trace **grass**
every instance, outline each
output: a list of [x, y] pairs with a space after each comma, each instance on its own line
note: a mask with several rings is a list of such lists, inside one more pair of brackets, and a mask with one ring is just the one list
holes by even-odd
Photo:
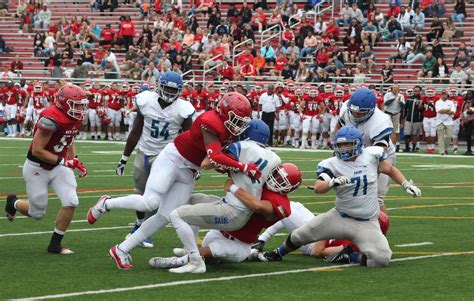
[[[398, 159], [398, 167], [422, 188], [423, 198], [412, 199], [398, 187], [392, 187], [386, 201], [392, 221], [388, 237], [395, 259], [439, 253], [460, 252], [456, 256], [428, 258], [406, 261], [395, 261], [386, 269], [373, 269], [357, 266], [345, 268], [214, 282], [200, 283], [74, 297], [69, 299], [115, 300], [119, 299], [216, 300], [230, 299], [299, 300], [319, 299], [392, 300], [439, 300], [443, 299], [474, 300], [472, 285], [474, 278], [474, 243], [472, 232], [474, 221], [474, 160], [469, 157], [449, 157], [401, 155]], [[109, 248], [122, 240], [129, 230], [129, 224], [135, 220], [134, 212], [126, 210], [114, 210], [93, 226], [85, 222], [87, 210], [101, 194], [124, 195], [132, 192], [133, 184], [131, 176], [133, 164], [128, 164], [124, 178], [116, 176], [114, 170], [124, 145], [116, 143], [101, 144], [78, 143], [80, 158], [89, 169], [89, 176], [78, 180], [80, 203], [70, 229], [80, 231], [67, 233], [63, 243], [77, 253], [72, 256], [55, 256], [45, 252], [60, 203], [52, 193], [47, 214], [43, 220], [19, 219], [12, 223], [0, 218], [0, 299], [18, 298], [146, 285], [176, 281], [246, 275], [330, 266], [316, 259], [294, 254], [287, 256], [284, 261], [275, 263], [253, 263], [208, 265], [208, 273], [201, 275], [177, 275], [148, 268], [147, 261], [151, 256], [170, 256], [173, 247], [181, 246], [173, 228], [166, 228], [154, 236], [155, 249], [138, 249], [133, 250], [134, 270], [120, 272], [106, 255]], [[26, 194], [21, 172], [28, 145], [27, 141], [0, 140], [0, 206], [4, 206], [4, 196], [9, 193]], [[284, 161], [295, 162], [304, 172], [305, 184], [313, 184], [315, 167], [320, 160], [330, 156], [330, 152], [301, 152], [277, 151]], [[323, 212], [331, 208], [334, 194], [318, 196], [303, 187], [292, 194], [291, 199], [303, 203], [314, 212]], [[224, 178], [218, 177], [216, 173], [208, 172], [198, 182], [197, 191], [221, 195]], [[269, 241], [268, 248], [277, 247], [285, 238], [278, 236]], [[432, 245], [401, 247], [395, 245], [432, 241]], [[26, 233], [19, 236], [4, 236], [12, 233]], [[31, 234], [45, 230], [47, 234]], [[109, 227], [121, 227], [112, 229], [99, 229]]]

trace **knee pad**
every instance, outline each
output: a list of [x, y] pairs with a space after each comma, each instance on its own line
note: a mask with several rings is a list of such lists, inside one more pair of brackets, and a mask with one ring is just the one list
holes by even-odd
[[42, 212], [36, 211], [38, 212], [31, 213], [30, 215], [33, 219], [37, 220], [41, 220], [44, 217], [45, 213], [46, 212]]

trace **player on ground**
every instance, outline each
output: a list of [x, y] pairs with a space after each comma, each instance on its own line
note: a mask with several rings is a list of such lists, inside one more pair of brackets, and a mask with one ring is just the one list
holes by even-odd
[[[175, 228], [178, 235], [185, 248], [189, 251], [189, 263], [181, 268], [170, 270], [170, 272], [177, 273], [204, 273], [206, 270], [206, 266], [200, 255], [193, 232], [192, 226], [208, 229], [213, 229], [227, 231], [233, 231], [242, 228], [250, 218], [253, 211], [244, 204], [229, 191], [221, 201], [213, 203], [207, 203], [182, 206], [171, 212], [170, 217], [171, 222]], [[270, 130], [266, 124], [262, 121], [257, 119], [251, 121], [249, 128], [244, 132], [241, 138], [244, 141], [239, 141], [232, 144], [228, 147], [227, 151], [232, 158], [241, 162], [248, 164], [255, 164], [258, 168], [262, 176], [262, 180], [266, 180], [271, 171], [280, 164], [281, 160], [277, 155], [270, 150], [265, 148], [268, 142], [270, 134]], [[231, 171], [230, 175], [236, 185], [245, 189], [259, 199], [260, 199], [264, 182], [260, 180], [256, 180], [242, 173]], [[216, 164], [203, 162], [203, 166], [210, 167], [221, 168]]]
[[[376, 97], [373, 92], [366, 88], [361, 88], [352, 94], [348, 102], [343, 105], [340, 114], [339, 121], [336, 127], [336, 131], [341, 127], [346, 125], [355, 127], [363, 133], [363, 142], [365, 147], [372, 146], [379, 146], [383, 147], [388, 156], [387, 160], [393, 165], [395, 165], [396, 159], [395, 147], [390, 138], [390, 136], [393, 130], [393, 126], [389, 116], [376, 107]], [[384, 198], [388, 191], [390, 184], [390, 180], [388, 176], [384, 174], [380, 174], [378, 180], [378, 197], [381, 210], [386, 213], [386, 209], [384, 203]]]
[[436, 111], [435, 106], [436, 102], [440, 99], [440, 95], [436, 94], [436, 91], [434, 87], [427, 87], [425, 92], [425, 96], [421, 98], [423, 99], [421, 104], [423, 112], [423, 128], [427, 142], [427, 148], [426, 152], [434, 154], [435, 150], [435, 141], [437, 132], [436, 127]]
[[85, 92], [77, 85], [64, 85], [58, 93], [58, 99], [55, 106], [50, 106], [41, 113], [34, 129], [34, 137], [29, 149], [26, 162], [23, 167], [23, 175], [26, 185], [28, 200], [18, 200], [15, 195], [8, 196], [5, 210], [9, 220], [13, 220], [17, 211], [25, 215], [38, 220], [44, 217], [48, 203], [48, 186], [51, 185], [61, 202], [62, 206], [57, 217], [53, 234], [47, 250], [51, 253], [72, 254], [72, 250], [62, 247], [61, 242], [66, 231], [74, 215], [75, 210], [79, 203], [76, 191], [77, 184], [72, 169], [79, 169], [81, 178], [87, 174], [87, 169], [76, 157], [77, 155], [73, 144], [74, 138], [79, 130], [86, 111], [88, 103]]
[[334, 144], [335, 157], [324, 160], [317, 165], [317, 179], [314, 185], [314, 191], [319, 194], [328, 193], [333, 187], [336, 192], [335, 208], [317, 216], [303, 226], [292, 232], [281, 246], [273, 251], [261, 254], [259, 258], [265, 260], [281, 260], [282, 256], [297, 249], [301, 246], [316, 241], [332, 239], [345, 239], [354, 242], [359, 248], [361, 252], [352, 252], [352, 248], [346, 248], [328, 258], [328, 262], [357, 263], [371, 267], [382, 267], [388, 265], [392, 254], [387, 239], [382, 233], [378, 220], [379, 208], [377, 197], [377, 179], [378, 173], [387, 174], [409, 194], [415, 197], [421, 196], [421, 191], [403, 176], [401, 172], [387, 161], [387, 155], [382, 147], [375, 146], [363, 147], [363, 134], [353, 127], [343, 126], [336, 134]]
[[[272, 171], [265, 184], [262, 191], [261, 200], [241, 187], [235, 186], [234, 182], [230, 178], [225, 184], [225, 190], [229, 193], [232, 186], [234, 191], [233, 195], [254, 212], [248, 222], [241, 229], [234, 231], [224, 231], [212, 230], [207, 233], [203, 240], [202, 246], [199, 251], [200, 255], [207, 260], [214, 259], [225, 262], [242, 262], [248, 259], [252, 259], [252, 252], [251, 247], [258, 235], [263, 229], [271, 226], [276, 222], [292, 214], [287, 194], [297, 189], [301, 181], [302, 175], [301, 171], [296, 165], [289, 163], [285, 163], [279, 165]], [[159, 257], [151, 258], [149, 261], [150, 266], [154, 268], [176, 268], [185, 265], [189, 263], [189, 256], [186, 249], [175, 248], [173, 251], [177, 257], [163, 258]], [[219, 202], [221, 198], [213, 196], [205, 196], [207, 202]]]
[[19, 107], [18, 108], [19, 102], [19, 91], [17, 87], [15, 87], [12, 81], [8, 81], [2, 91], [3, 97], [2, 101], [5, 109], [5, 119], [7, 123], [8, 133], [9, 133], [7, 137], [17, 137], [17, 123], [16, 118]]
[[[111, 199], [107, 196], [102, 196], [97, 203], [89, 210], [88, 219], [89, 223], [93, 224], [106, 212], [114, 208], [125, 208], [143, 212], [158, 209], [157, 213], [144, 222], [141, 227], [122, 243], [112, 248], [109, 253], [116, 262], [120, 269], [132, 269], [128, 252], [169, 223], [169, 215], [175, 208], [188, 203], [195, 184], [195, 177], [200, 169], [201, 162], [207, 157], [218, 166], [245, 173], [258, 180], [261, 174], [256, 164], [246, 164], [235, 160], [222, 153], [222, 146], [232, 142], [245, 131], [250, 122], [251, 111], [249, 102], [243, 95], [236, 93], [227, 93], [221, 100], [215, 110], [203, 113], [193, 124], [190, 130], [184, 132], [177, 136], [173, 143], [169, 143], [157, 157], [151, 169], [145, 189], [144, 195], [131, 195], [126, 197]], [[176, 94], [178, 88], [167, 87], [163, 93]], [[157, 128], [155, 133], [161, 135], [163, 128]]]
[[[192, 121], [192, 117], [195, 111], [192, 105], [188, 102], [179, 98], [183, 88], [183, 84], [181, 76], [174, 72], [165, 72], [160, 78], [158, 92], [145, 91], [137, 95], [135, 102], [137, 115], [132, 129], [128, 137], [122, 157], [117, 166], [116, 172], [118, 176], [123, 176], [125, 172], [125, 167], [132, 152], [136, 147], [137, 151], [134, 163], [134, 193], [140, 195], [144, 194], [148, 176], [155, 160], [158, 154], [164, 149], [166, 145], [174, 140], [180, 131], [185, 131], [191, 128]], [[131, 233], [135, 232], [141, 225], [145, 218], [145, 212], [137, 211], [137, 219]], [[141, 244], [145, 247], [153, 247], [152, 240], [148, 238]], [[169, 93], [170, 90], [176, 93]]]

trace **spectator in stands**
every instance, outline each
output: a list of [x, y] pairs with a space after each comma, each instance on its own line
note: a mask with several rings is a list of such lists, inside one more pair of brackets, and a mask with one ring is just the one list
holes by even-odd
[[205, 17], [207, 17], [207, 15], [211, 13], [211, 9], [214, 3], [213, 4], [213, 0], [200, 0], [200, 3], [198, 7], [196, 8], [197, 12], [200, 12], [205, 14]]
[[160, 73], [153, 62], [150, 62], [148, 65], [141, 74], [142, 80], [149, 81], [151, 81], [143, 78], [149, 78], [153, 77], [155, 80], [155, 81], [160, 77]]
[[457, 65], [456, 63], [455, 69], [452, 73], [450, 77], [450, 84], [454, 84], [463, 89], [466, 84], [468, 77], [464, 70], [463, 70], [461, 65], [458, 63]]
[[261, 7], [259, 7], [252, 17], [252, 27], [254, 30], [258, 30], [261, 33], [267, 26], [267, 18], [265, 13]]
[[316, 36], [314, 36], [312, 32], [308, 32], [308, 36], [304, 39], [304, 47], [300, 52], [300, 57], [306, 57], [307, 54], [313, 53], [317, 50], [318, 40]]
[[227, 26], [226, 24], [225, 26], [224, 20], [221, 20], [219, 25], [216, 27], [215, 32], [220, 36], [225, 36], [229, 34], [229, 30]]
[[471, 61], [469, 68], [466, 69], [465, 72], [468, 78], [467, 79], [467, 84], [471, 84], [470, 85], [474, 84], [474, 61]]
[[126, 16], [124, 21], [120, 24], [120, 28], [118, 34], [122, 39], [126, 50], [128, 51], [129, 45], [133, 45], [133, 41], [135, 34], [135, 26], [133, 22], [132, 21], [130, 16]]
[[270, 45], [270, 41], [266, 41], [264, 44], [264, 45], [260, 50], [260, 52], [265, 59], [267, 65], [272, 66], [274, 63], [276, 59], [276, 53], [272, 46]]
[[442, 57], [438, 57], [435, 65], [433, 69], [433, 76], [432, 76], [435, 80], [436, 83], [445, 84], [447, 83], [447, 79], [449, 76], [449, 69], [447, 65]]
[[360, 52], [358, 56], [358, 61], [359, 61], [361, 65], [360, 69], [367, 70], [370, 75], [372, 72], [373, 66], [375, 65], [374, 58], [374, 53], [371, 48], [369, 44], [364, 46], [364, 51]]
[[354, 70], [353, 83], [356, 85], [360, 85], [365, 83], [366, 79], [366, 78], [365, 74], [361, 72], [361, 68], [362, 68], [361, 64], [358, 64], [356, 68], [354, 68]]
[[207, 24], [207, 28], [209, 28], [213, 34], [215, 32], [215, 28], [221, 23], [221, 15], [219, 11], [215, 8], [214, 8], [211, 13], [208, 19]]
[[393, 69], [391, 66], [390, 61], [388, 61], [388, 60], [384, 62], [384, 65], [381, 70], [381, 82], [382, 86], [380, 87], [384, 87], [388, 84], [393, 84], [394, 80], [392, 79], [394, 78]]
[[454, 11], [451, 15], [451, 19], [458, 22], [460, 27], [463, 27], [463, 21], [466, 17], [467, 16], [465, 4], [464, 0], [457, 0], [454, 9]]
[[455, 57], [454, 61], [453, 66], [460, 65], [462, 69], [465, 69], [469, 67], [470, 65], [471, 60], [470, 57], [466, 56], [465, 52], [460, 51], [458, 56]]
[[277, 25], [279, 26], [274, 29], [276, 30], [280, 30], [283, 23], [281, 14], [280, 13], [278, 10], [274, 10], [267, 23], [269, 29], [270, 28]]
[[403, 37], [401, 37], [398, 41], [395, 47], [397, 51], [397, 54], [391, 57], [391, 61], [392, 63], [396, 63], [397, 59], [401, 59], [403, 63], [404, 62], [405, 62], [410, 50], [412, 49], [410, 43]]
[[361, 25], [354, 19], [353, 18], [350, 25], [346, 31], [346, 36], [343, 41], [345, 46], [346, 45], [349, 43], [351, 37], [354, 37], [357, 43], [361, 45], [362, 41], [361, 35], [362, 29]]
[[414, 17], [413, 18], [413, 26], [414, 30], [418, 32], [423, 30], [425, 25], [425, 15], [422, 10], [418, 7], [419, 8], [416, 8]]
[[[13, 72], [17, 73], [22, 71], [23, 69], [23, 64], [20, 59], [19, 55], [16, 55], [15, 60], [11, 62], [10, 66], [10, 70]], [[1, 54], [1, 50], [0, 52]]]
[[90, 0], [90, 8], [91, 12], [94, 12], [100, 9], [101, 4], [101, 0]]
[[290, 67], [289, 68], [293, 74], [293, 76], [291, 77], [295, 78], [297, 70], [298, 70], [300, 61], [297, 54], [296, 53], [292, 53], [289, 57], [288, 63], [286, 64]]
[[28, 5], [27, 5], [25, 0], [20, 0], [16, 8], [15, 16], [16, 18], [20, 18], [25, 17], [27, 12], [26, 12]]
[[356, 58], [358, 57], [360, 50], [361, 52], [361, 47], [359, 43], [357, 43], [355, 37], [351, 37], [349, 38], [350, 42], [347, 46], [345, 51], [344, 52], [344, 61], [347, 62], [352, 62], [352, 63], [356, 62]]
[[408, 32], [406, 31], [411, 31], [412, 27], [412, 20], [414, 13], [412, 12], [414, 11], [409, 11], [407, 6], [405, 6], [404, 8], [403, 6], [403, 11], [398, 15], [397, 19], [398, 21], [401, 25], [403, 31]]
[[242, 7], [239, 12], [239, 15], [242, 20], [242, 22], [243, 24], [250, 23], [252, 19], [252, 12], [250, 8], [248, 6], [247, 2], [243, 2]]
[[388, 33], [386, 37], [387, 40], [396, 40], [403, 36], [403, 31], [401, 25], [395, 17], [395, 16], [392, 15], [390, 18], [389, 22], [387, 24]]
[[349, 7], [349, 3], [348, 2], [344, 2], [343, 6], [340, 11], [339, 15], [340, 17], [337, 21], [338, 25], [341, 26], [348, 27], [352, 17], [352, 8]]
[[[222, 65], [217, 68], [217, 71], [220, 77], [221, 77], [220, 80], [228, 80], [233, 81], [235, 76], [235, 72], [234, 68], [230, 65], [228, 60], [223, 60], [222, 63]], [[244, 62], [243, 65], [245, 64]]]
[[51, 22], [51, 12], [48, 8], [46, 4], [43, 4], [43, 9], [41, 10], [35, 15], [34, 20], [34, 26], [36, 30], [41, 29], [48, 29], [49, 26]]
[[359, 25], [364, 26], [367, 20], [364, 16], [361, 10], [358, 6], [356, 2], [353, 2], [352, 5], [351, 18], [351, 22], [354, 18], [358, 23]]
[[251, 48], [248, 48], [244, 50], [244, 52], [235, 59], [239, 65], [243, 66], [244, 65], [246, 61], [250, 61], [252, 64], [254, 61], [254, 56], [251, 54], [250, 49]]
[[430, 16], [437, 17], [443, 17], [445, 13], [446, 10], [445, 5], [445, 0], [432, 0], [431, 3], [430, 7], [429, 5]]
[[328, 38], [333, 40], [338, 41], [339, 39], [340, 34], [339, 29], [335, 21], [335, 19], [331, 18], [328, 23], [326, 29], [325, 34], [327, 34]]
[[463, 155], [474, 155], [472, 151], [472, 142], [471, 138], [474, 127], [474, 99], [472, 91], [468, 91], [465, 97], [465, 101], [462, 108], [461, 120], [461, 124], [464, 129], [466, 134], [467, 150]]
[[148, 0], [143, 0], [143, 1], [140, 5], [141, 20], [144, 20], [146, 23], [148, 20], [148, 18], [150, 11], [151, 6]]
[[245, 25], [244, 23], [244, 31], [243, 29], [242, 33], [245, 38], [245, 40], [248, 39], [250, 39], [255, 42], [255, 38], [253, 29], [252, 29], [250, 24], [246, 23]]
[[294, 80], [294, 72], [290, 69], [288, 64], [287, 63], [284, 67], [284, 68], [281, 75], [285, 81], [289, 79]]
[[46, 37], [43, 31], [42, 33], [37, 32], [35, 35], [33, 44], [34, 50], [34, 56], [39, 56], [43, 55], [44, 46], [44, 42]]
[[361, 32], [361, 38], [363, 42], [365, 41], [373, 47], [375, 47], [376, 39], [377, 41], [378, 31], [377, 26], [375, 26], [371, 20], [369, 20]]
[[10, 79], [15, 78], [18, 76], [13, 72], [11, 71], [8, 65], [5, 65], [3, 68], [3, 72], [0, 72], [0, 79]]
[[385, 27], [385, 16], [381, 10], [380, 7], [376, 7], [375, 11], [372, 18], [374, 22], [374, 26], [376, 23], [379, 30], [383, 27]]
[[7, 48], [6, 43], [2, 35], [0, 35], [0, 54], [6, 53], [7, 52]]
[[423, 39], [421, 35], [417, 35], [415, 38], [415, 42], [412, 48], [409, 52], [406, 58], [406, 63], [410, 66], [414, 63], [418, 61], [423, 61], [425, 58], [426, 45], [423, 43]]
[[281, 37], [283, 45], [287, 48], [290, 44], [290, 42], [294, 41], [295, 37], [295, 35], [293, 31], [290, 27], [289, 25], [286, 25]]
[[401, 5], [402, 7], [401, 0], [389, 0], [389, 5], [388, 16], [390, 19], [393, 15], [395, 17], [399, 15], [401, 11]]
[[399, 144], [400, 138], [399, 134], [400, 130], [400, 116], [403, 110], [405, 104], [405, 100], [404, 96], [400, 91], [398, 84], [393, 84], [388, 92], [384, 96], [384, 111], [391, 119], [393, 126], [393, 131], [391, 135], [391, 139], [393, 143], [395, 143], [397, 152], [399, 151], [400, 143]]
[[[145, 49], [149, 49], [153, 41], [153, 34], [151, 29], [147, 23], [144, 23], [142, 27], [142, 31], [140, 36], [136, 43], [137, 46], [142, 45], [140, 46], [144, 46]], [[187, 34], [189, 31], [188, 29]], [[194, 37], [194, 35], [191, 36]]]
[[296, 44], [295, 40], [294, 40], [290, 42], [289, 47], [288, 45], [285, 51], [286, 56], [291, 56], [292, 54], [296, 54], [296, 56], [299, 56], [300, 50], [298, 46]]
[[322, 15], [318, 15], [316, 19], [316, 21], [314, 25], [314, 32], [315, 34], [320, 36], [322, 33], [326, 31], [327, 27], [326, 21], [325, 23], [323, 20]]
[[440, 39], [442, 42], [447, 43], [451, 43], [452, 45], [452, 40], [455, 34], [456, 30], [455, 24], [454, 23], [450, 18], [446, 18], [446, 22], [443, 25], [443, 33]]
[[230, 3], [227, 12], [227, 19], [228, 23], [240, 23], [241, 19], [240, 20], [239, 12], [235, 5], [235, 3]]
[[256, 75], [256, 72], [254, 66], [249, 62], [251, 61], [245, 61], [245, 63], [240, 69], [239, 76], [239, 80], [248, 80], [248, 77], [252, 77]]
[[326, 47], [322, 47], [317, 53], [316, 58], [316, 63], [317, 63], [315, 67], [324, 68], [328, 65], [329, 59], [330, 58]]
[[129, 78], [135, 80], [141, 80], [141, 75], [144, 71], [144, 70], [140, 64], [141, 63], [137, 63], [139, 62], [135, 63], [133, 67], [127, 73]]
[[43, 45], [44, 49], [43, 50], [43, 55], [49, 55], [53, 48], [56, 42], [54, 38], [54, 35], [51, 31], [48, 36], [45, 39]]
[[436, 58], [440, 57], [444, 57], [444, 54], [442, 45], [440, 44], [438, 39], [434, 40], [433, 42], [431, 51], [434, 57]]
[[90, 50], [86, 49], [84, 49], [82, 54], [81, 56], [82, 64], [85, 65], [83, 64], [88, 65], [86, 64], [94, 65], [94, 63], [95, 63], [93, 54]]
[[[334, 40], [332, 40], [329, 47], [328, 48], [329, 56], [330, 56], [328, 64], [330, 65], [334, 62], [334, 66], [338, 69], [340, 69], [344, 68], [344, 55], [342, 49], [338, 46]], [[332, 73], [336, 71], [334, 70], [330, 72], [330, 68], [326, 68], [326, 71]]]
[[106, 24], [105, 28], [104, 29], [101, 33], [102, 40], [98, 43], [101, 45], [109, 45], [111, 46], [115, 44], [115, 31], [112, 29], [110, 24]]
[[295, 80], [297, 82], [306, 82], [309, 78], [310, 80], [310, 73], [305, 63], [301, 61], [300, 60], [298, 69], [296, 73]]
[[257, 51], [256, 56], [253, 61], [253, 65], [255, 69], [256, 75], [259, 76], [261, 75], [261, 71], [265, 66], [266, 64], [265, 59], [260, 52]]
[[102, 59], [107, 56], [107, 52], [103, 47], [99, 45], [98, 49], [95, 52], [95, 60], [96, 64], [101, 65]]
[[435, 16], [433, 19], [433, 20], [430, 27], [430, 32], [426, 35], [428, 43], [429, 41], [430, 43], [433, 39], [437, 39], [441, 38], [442, 35], [444, 30], [443, 28], [443, 24], [440, 20], [439, 17]]
[[466, 56], [469, 56], [469, 52], [466, 46], [466, 43], [464, 42], [460, 42], [460, 43], [457, 50], [456, 49], [455, 57], [460, 56], [458, 55], [462, 52], [464, 52]]
[[433, 75], [433, 70], [435, 65], [437, 61], [430, 50], [426, 51], [426, 56], [422, 66], [422, 71], [421, 69], [418, 73], [418, 80], [422, 80], [423, 83], [424, 79], [424, 78], [428, 78], [428, 82], [431, 83], [431, 79]]

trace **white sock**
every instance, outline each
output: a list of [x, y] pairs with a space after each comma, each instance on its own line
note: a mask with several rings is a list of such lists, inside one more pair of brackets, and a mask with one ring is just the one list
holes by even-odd
[[136, 219], [136, 224], [137, 226], [141, 226], [141, 225], [144, 221], [144, 219]]
[[177, 258], [177, 263], [181, 265], [185, 265], [189, 263], [189, 257], [188, 255], [184, 255], [184, 256]]
[[128, 253], [146, 239], [150, 237], [155, 233], [168, 224], [168, 219], [162, 215], [156, 213], [155, 215], [146, 220], [140, 227], [140, 228], [131, 235], [124, 241], [118, 246], [124, 252]]
[[285, 136], [284, 140], [284, 144], [287, 144], [290, 139], [290, 136]]
[[175, 228], [177, 234], [184, 246], [184, 248], [188, 250], [190, 256], [190, 260], [195, 259], [200, 256], [199, 251], [193, 231], [190, 225], [185, 222], [179, 215], [176, 210], [170, 213], [170, 218], [171, 222]]
[[107, 210], [116, 209], [114, 208], [130, 209], [134, 209], [134, 210], [143, 212], [148, 210], [148, 209], [145, 203], [145, 198], [141, 195], [136, 194], [132, 194], [124, 197], [113, 198], [109, 199], [105, 202]]
[[13, 134], [12, 133], [12, 125], [7, 125], [7, 130], [9, 135]]
[[312, 135], [311, 142], [311, 146], [314, 147], [317, 145], [316, 140], [316, 139], [315, 135]]
[[120, 138], [120, 132], [118, 131], [116, 131], [114, 137], [115, 138]]
[[15, 135], [17, 132], [17, 125], [15, 124], [13, 125], [12, 126], [12, 133]]
[[416, 144], [416, 147], [419, 148], [420, 148], [420, 144], [419, 140]]
[[60, 235], [63, 235], [64, 237], [65, 231], [60, 230], [55, 227], [54, 230], [54, 232]]

